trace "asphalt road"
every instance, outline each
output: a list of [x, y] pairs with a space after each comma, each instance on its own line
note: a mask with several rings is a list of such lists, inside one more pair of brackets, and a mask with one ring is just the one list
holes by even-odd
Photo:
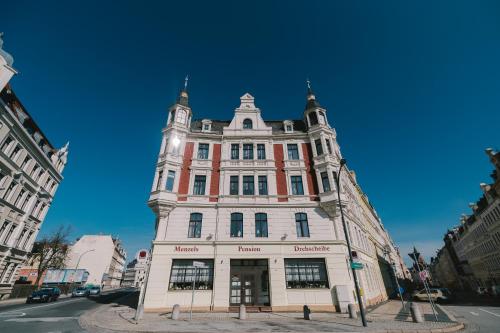
[[465, 330], [460, 332], [474, 333], [478, 332], [491, 333], [500, 332], [500, 306], [462, 305], [449, 305], [444, 307], [456, 316], [457, 320], [465, 323]]
[[106, 293], [97, 298], [68, 298], [59, 300], [51, 303], [6, 305], [0, 307], [0, 332], [4, 333], [45, 332], [43, 333], [76, 332], [86, 332], [78, 325], [78, 317], [85, 312], [101, 305], [115, 301], [135, 291], [134, 289], [125, 289]]

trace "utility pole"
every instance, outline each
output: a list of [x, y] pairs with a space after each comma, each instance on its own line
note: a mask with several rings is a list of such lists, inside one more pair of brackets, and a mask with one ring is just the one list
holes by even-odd
[[338, 202], [340, 210], [342, 223], [345, 237], [348, 249], [350, 265], [354, 281], [356, 294], [358, 302], [362, 323], [364, 327], [367, 327], [367, 323], [366, 319], [362, 300], [358, 283], [356, 271], [353, 267], [353, 259], [350, 241], [346, 224], [343, 212], [340, 193], [340, 177], [342, 169], [346, 163], [346, 159], [340, 159], [340, 166], [337, 175], [336, 179]]

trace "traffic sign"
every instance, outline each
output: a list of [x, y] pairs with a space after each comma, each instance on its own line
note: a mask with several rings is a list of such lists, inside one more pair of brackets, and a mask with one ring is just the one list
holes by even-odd
[[363, 264], [359, 262], [352, 262], [351, 264], [351, 268], [357, 270], [363, 269]]

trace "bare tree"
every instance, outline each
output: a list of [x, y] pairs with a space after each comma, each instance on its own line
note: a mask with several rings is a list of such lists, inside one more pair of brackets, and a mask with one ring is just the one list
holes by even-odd
[[37, 262], [37, 278], [35, 282], [35, 286], [38, 286], [43, 273], [48, 269], [59, 269], [64, 267], [69, 250], [69, 244], [68, 237], [70, 233], [70, 227], [60, 226], [56, 231], [51, 234], [45, 236], [34, 244], [32, 254], [33, 262]]

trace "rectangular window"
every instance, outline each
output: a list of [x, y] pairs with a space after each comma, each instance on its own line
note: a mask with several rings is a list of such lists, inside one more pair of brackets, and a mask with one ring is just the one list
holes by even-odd
[[318, 288], [329, 288], [329, 285], [326, 270], [325, 260], [322, 258], [315, 258], [313, 259], [285, 259], [285, 268], [286, 284], [288, 289]]
[[302, 181], [302, 177], [300, 176], [291, 176], [291, 180], [292, 194], [295, 195], [303, 195], [304, 193]]
[[258, 176], [258, 183], [259, 195], [268, 195], [267, 176], [263, 175], [262, 176]]
[[243, 195], [254, 195], [254, 176], [243, 176]]
[[239, 176], [235, 175], [236, 176], [230, 176], [230, 195], [239, 195]]
[[13, 247], [18, 248], [19, 248], [19, 246], [23, 238], [27, 231], [27, 229], [23, 229], [23, 230], [20, 235], [16, 242], [15, 246]]
[[34, 232], [32, 231], [30, 231], [30, 233], [28, 235], [25, 239], [23, 243], [21, 248], [24, 249], [26, 249], [26, 247]]
[[268, 237], [268, 229], [267, 214], [263, 213], [256, 213], [255, 216], [255, 237]]
[[321, 179], [323, 188], [323, 192], [328, 192], [332, 189], [330, 189], [330, 184], [327, 172], [322, 172], [321, 175]]
[[8, 226], [10, 222], [8, 221], [4, 221], [4, 222], [1, 227], [0, 230], [0, 239], [1, 239], [3, 234], [7, 228], [7, 226]]
[[198, 159], [208, 159], [209, 155], [209, 144], [204, 143], [200, 143], [198, 147]]
[[3, 238], [3, 243], [6, 244], [7, 244], [11, 236], [16, 228], [16, 225], [14, 224], [12, 224], [8, 230], [6, 235], [4, 239]]
[[195, 175], [193, 193], [195, 195], [205, 195], [206, 176], [204, 175]]
[[171, 170], [169, 170], [167, 175], [166, 186], [166, 190], [170, 192], [174, 191], [173, 190], [175, 178], [175, 171]]
[[23, 189], [21, 189], [14, 203], [14, 207], [15, 206], [17, 207], [20, 202], [26, 191]]
[[23, 169], [24, 171], [24, 169], [28, 164], [31, 160], [31, 157], [27, 156], [26, 156], [21, 165], [21, 169]]
[[317, 139], [316, 141], [315, 139], [315, 144], [317, 155], [318, 156], [322, 155], [323, 153], [323, 148], [322, 144], [321, 139]]
[[234, 160], [238, 160], [239, 158], [239, 144], [231, 144], [231, 159]]
[[6, 152], [6, 151], [9, 147], [13, 140], [11, 137], [8, 137], [4, 142], [1, 149], [5, 154]]
[[188, 238], [199, 238], [201, 237], [202, 219], [202, 214], [200, 213], [192, 213], [191, 212], [190, 217], [188, 232]]
[[161, 189], [161, 185], [163, 176], [163, 170], [160, 170], [158, 173], [157, 183], [156, 186], [156, 190], [160, 190]]
[[44, 212], [46, 205], [47, 204], [42, 203], [41, 205], [40, 212], [39, 210], [37, 218], [40, 220]]
[[243, 214], [241, 213], [232, 213], [231, 215], [230, 236], [233, 237], [243, 237]]
[[17, 154], [19, 153], [21, 149], [19, 145], [16, 145], [16, 146], [11, 153], [9, 157], [13, 160], [15, 160], [17, 158]]
[[296, 224], [296, 228], [297, 236], [300, 237], [310, 237], [308, 224], [307, 215], [306, 213], [297, 213], [295, 214]]
[[32, 196], [32, 195], [28, 193], [22, 204], [21, 209], [24, 211], [26, 207]]
[[298, 145], [296, 144], [289, 144], [287, 145], [288, 153], [288, 159], [291, 160], [298, 160], [299, 158]]
[[257, 159], [261, 160], [265, 160], [266, 159], [265, 148], [265, 144], [257, 144]]
[[325, 141], [327, 148], [329, 154], [332, 154], [332, 150], [331, 146], [330, 141], [329, 139], [325, 139]]
[[5, 193], [4, 198], [6, 200], [8, 200], [10, 195], [14, 190], [14, 188], [18, 185], [13, 181], [12, 181], [7, 190]]
[[195, 268], [193, 265], [194, 260], [188, 259], [173, 259], [171, 273], [169, 283], [169, 290], [193, 290], [193, 282], [194, 280], [195, 290], [211, 290], [213, 287], [213, 278], [214, 264], [213, 260], [207, 259], [195, 259], [195, 261], [204, 263], [206, 267], [200, 268], [196, 268], [196, 275], [195, 272]]
[[253, 144], [243, 144], [243, 159], [246, 160], [251, 160], [254, 158], [253, 155]]

